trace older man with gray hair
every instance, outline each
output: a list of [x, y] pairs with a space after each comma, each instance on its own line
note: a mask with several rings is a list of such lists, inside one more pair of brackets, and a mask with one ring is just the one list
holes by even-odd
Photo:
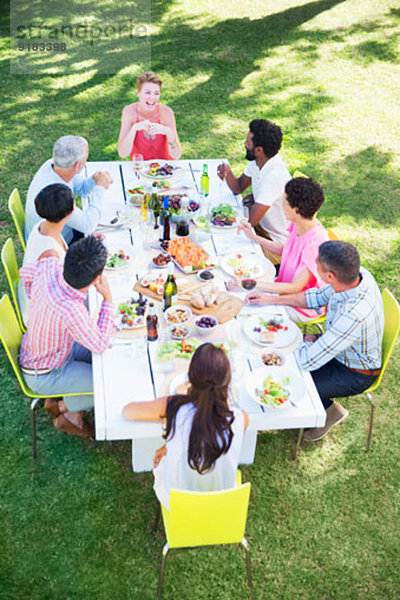
[[84, 178], [81, 173], [85, 166], [89, 152], [88, 143], [84, 137], [68, 135], [58, 139], [53, 148], [53, 158], [48, 160], [42, 165], [33, 178], [29, 187], [26, 202], [26, 212], [25, 237], [27, 238], [34, 225], [40, 220], [35, 208], [35, 199], [39, 192], [48, 185], [57, 183], [67, 185], [74, 195], [90, 196], [89, 205], [85, 210], [75, 207], [72, 215], [63, 231], [64, 237], [68, 244], [73, 240], [74, 230], [83, 234], [91, 234], [96, 227], [100, 218], [103, 199], [103, 188], [108, 188], [113, 181], [109, 173], [104, 171], [99, 171], [89, 178]]

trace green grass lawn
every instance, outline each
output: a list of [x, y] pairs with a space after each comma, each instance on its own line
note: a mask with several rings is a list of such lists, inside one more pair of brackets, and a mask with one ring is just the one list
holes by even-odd
[[[389, 287], [399, 299], [400, 223], [399, 211], [400, 169], [400, 62], [399, 55], [400, 12], [397, 0], [256, 0], [240, 3], [234, 0], [152, 0], [151, 66], [164, 77], [163, 100], [175, 110], [184, 158], [228, 156], [237, 174], [245, 166], [243, 143], [249, 121], [256, 116], [278, 121], [284, 132], [283, 155], [292, 169], [299, 168], [323, 184], [327, 200], [319, 215], [325, 225], [359, 248], [364, 265], [371, 270], [381, 287]], [[377, 399], [375, 434], [370, 455], [364, 455], [368, 407], [360, 397], [343, 401], [350, 410], [349, 419], [321, 443], [304, 447], [296, 464], [290, 460], [291, 433], [281, 432], [259, 435], [255, 464], [242, 469], [252, 488], [247, 531], [252, 553], [257, 598], [320, 600], [393, 599], [400, 597], [399, 553], [400, 499], [398, 382], [400, 373], [400, 355], [397, 347]], [[30, 455], [30, 414], [2, 351], [0, 370], [2, 545], [0, 596], [12, 600], [154, 598], [164, 534], [150, 530], [156, 508], [151, 474], [132, 474], [129, 442], [105, 443], [81, 440], [55, 432], [46, 414], [41, 416], [38, 460], [34, 464]], [[24, 198], [32, 174], [51, 153], [54, 140], [67, 133], [82, 134], [89, 140], [91, 160], [117, 160], [116, 143], [122, 106], [134, 100], [135, 63], [114, 74], [101, 73], [101, 64], [73, 68], [78, 55], [59, 63], [59, 75], [12, 75], [9, 70], [10, 51], [7, 3], [3, 1], [1, 50], [2, 122], [0, 244], [11, 235], [19, 246], [7, 207], [7, 196], [16, 185]], [[244, 557], [235, 547], [175, 553], [166, 568], [165, 599], [233, 599], [247, 596]], [[100, 0], [92, 5], [112, 11], [109, 0]], [[8, 290], [1, 274], [2, 291]]]

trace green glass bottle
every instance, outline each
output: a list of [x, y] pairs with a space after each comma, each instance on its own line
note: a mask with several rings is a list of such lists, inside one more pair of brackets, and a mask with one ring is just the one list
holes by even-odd
[[150, 201], [150, 207], [153, 212], [155, 222], [154, 227], [156, 230], [159, 226], [158, 222], [158, 218], [160, 214], [160, 209], [159, 200], [157, 195], [156, 188], [153, 183], [151, 198]]
[[172, 306], [177, 303], [178, 297], [178, 290], [174, 275], [174, 266], [171, 261], [168, 265], [168, 274], [167, 279], [164, 285], [163, 298], [163, 309], [164, 311]]
[[208, 168], [207, 164], [203, 164], [203, 170], [201, 180], [201, 194], [206, 197], [209, 195], [209, 181]]

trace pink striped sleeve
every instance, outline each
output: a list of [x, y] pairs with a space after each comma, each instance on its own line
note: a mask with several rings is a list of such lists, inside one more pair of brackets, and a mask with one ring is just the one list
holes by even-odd
[[112, 334], [114, 330], [113, 313], [113, 305], [109, 303], [103, 302], [97, 324], [91, 319], [84, 305], [80, 302], [75, 302], [72, 310], [68, 310], [66, 314], [66, 328], [74, 340], [94, 353], [102, 353], [107, 349]]

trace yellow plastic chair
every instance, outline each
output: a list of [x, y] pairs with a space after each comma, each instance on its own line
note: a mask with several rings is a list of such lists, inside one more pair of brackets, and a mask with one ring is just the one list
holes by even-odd
[[11, 295], [21, 330], [25, 333], [26, 329], [19, 307], [18, 300], [18, 284], [20, 280], [17, 261], [13, 242], [11, 238], [8, 238], [5, 243], [2, 249], [1, 258], [7, 278], [10, 289]]
[[19, 237], [24, 251], [26, 247], [24, 234], [25, 226], [25, 214], [18, 189], [16, 187], [12, 192], [9, 198], [8, 207], [11, 214]]
[[310, 178], [308, 177], [310, 176], [306, 175], [299, 170], [295, 170], [293, 174], [293, 178], [301, 177], [306, 178]]
[[[248, 584], [253, 595], [253, 588], [249, 545], [244, 537], [250, 493], [250, 483], [246, 483], [231, 489], [214, 492], [195, 492], [172, 489], [170, 493], [170, 510], [168, 511], [162, 506], [162, 514], [167, 542], [163, 548], [160, 574], [159, 578], [157, 598], [161, 598], [167, 557], [170, 549], [223, 544], [239, 544], [246, 550], [246, 563]], [[239, 471], [239, 483], [241, 483], [241, 476]]]
[[382, 295], [384, 310], [385, 320], [382, 347], [382, 364], [381, 373], [370, 387], [364, 392], [370, 403], [370, 413], [366, 448], [366, 452], [369, 452], [373, 428], [374, 408], [375, 406], [372, 392], [376, 390], [380, 384], [396, 342], [400, 329], [400, 305], [388, 289], [384, 289]]
[[93, 395], [89, 393], [48, 394], [44, 396], [36, 394], [27, 386], [23, 377], [19, 366], [18, 357], [22, 336], [22, 332], [15, 314], [10, 300], [8, 296], [4, 295], [0, 301], [0, 339], [6, 352], [23, 393], [26, 396], [33, 399], [31, 403], [32, 427], [32, 453], [34, 460], [37, 456], [36, 423], [36, 409], [39, 405], [40, 401], [46, 398], [56, 398], [68, 396], [85, 395]]

